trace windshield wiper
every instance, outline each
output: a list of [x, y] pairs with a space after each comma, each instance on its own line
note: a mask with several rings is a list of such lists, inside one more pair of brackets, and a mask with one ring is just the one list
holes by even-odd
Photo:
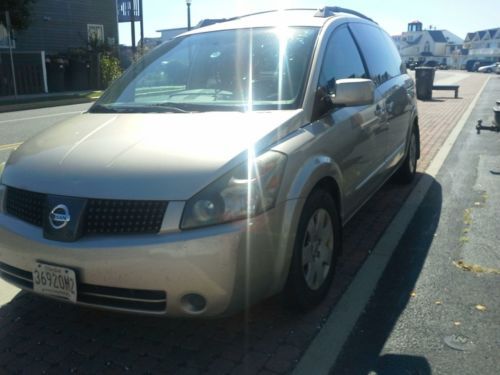
[[107, 105], [98, 104], [94, 104], [89, 110], [90, 113], [117, 113], [118, 111], [114, 108], [111, 107]]
[[166, 112], [183, 113], [187, 113], [191, 112], [173, 104], [167, 103], [154, 103], [147, 106], [149, 106], [163, 110]]
[[177, 113], [188, 113], [188, 111], [173, 105], [167, 105], [162, 103], [142, 104], [136, 104], [135, 103], [128, 105], [113, 105], [97, 104], [92, 107], [88, 112], [95, 113], [151, 113], [149, 112], [160, 113], [168, 112]]

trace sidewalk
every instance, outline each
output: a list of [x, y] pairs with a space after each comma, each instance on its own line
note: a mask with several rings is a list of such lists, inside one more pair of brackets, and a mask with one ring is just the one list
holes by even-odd
[[[325, 302], [312, 311], [301, 313], [284, 310], [280, 298], [273, 298], [252, 308], [247, 312], [230, 318], [207, 321], [196, 321], [146, 318], [98, 312], [45, 300], [29, 294], [20, 293], [11, 303], [0, 308], [0, 370], [9, 373], [36, 366], [37, 372], [120, 372], [125, 370], [156, 373], [269, 374], [288, 374], [295, 368], [315, 337], [321, 329], [374, 246], [419, 179], [410, 187], [387, 184], [345, 228], [344, 256], [340, 260], [334, 284]], [[476, 75], [460, 81], [460, 99], [455, 99], [447, 93], [431, 102], [419, 102], [420, 124], [422, 151], [419, 166], [420, 174], [426, 169], [460, 118], [465, 112], [488, 77]]]
[[77, 104], [95, 101], [100, 96], [102, 91], [85, 90], [87, 91], [78, 91], [54, 93], [46, 93], [40, 94], [12, 96], [4, 97], [0, 97], [0, 113], [5, 112], [33, 109], [48, 107], [67, 105]]
[[499, 224], [496, 218], [500, 196], [500, 152], [499, 146], [500, 134], [487, 131], [477, 134], [474, 128], [479, 118], [488, 123], [493, 118], [492, 107], [498, 97], [500, 79], [494, 78], [489, 81], [433, 182], [422, 203], [393, 255], [373, 297], [353, 330], [332, 373], [337, 374], [375, 373], [380, 374], [497, 374], [500, 367], [499, 348], [499, 327], [500, 291], [498, 287], [500, 271]]

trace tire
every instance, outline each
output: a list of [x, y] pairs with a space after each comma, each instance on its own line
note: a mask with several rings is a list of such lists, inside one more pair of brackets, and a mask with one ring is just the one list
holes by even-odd
[[315, 306], [323, 300], [329, 289], [333, 279], [337, 258], [341, 251], [341, 230], [339, 218], [334, 200], [330, 194], [323, 189], [319, 188], [313, 191], [306, 201], [299, 222], [290, 269], [284, 292], [287, 305], [303, 311]]
[[407, 154], [402, 164], [399, 168], [395, 175], [396, 182], [403, 184], [408, 184], [412, 182], [415, 176], [416, 172], [417, 163], [418, 155], [418, 133], [417, 127], [414, 127], [411, 134], [410, 141]]

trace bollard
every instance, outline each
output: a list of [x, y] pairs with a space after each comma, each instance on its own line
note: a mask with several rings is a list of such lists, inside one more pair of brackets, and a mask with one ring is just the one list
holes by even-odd
[[497, 102], [497, 106], [493, 108], [494, 114], [494, 121], [497, 127], [500, 127], [500, 105], [498, 101]]

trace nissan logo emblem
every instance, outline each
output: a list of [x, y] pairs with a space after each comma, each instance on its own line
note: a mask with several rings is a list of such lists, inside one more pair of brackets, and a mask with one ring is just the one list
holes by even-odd
[[71, 218], [67, 206], [63, 204], [60, 204], [58, 205], [52, 209], [49, 215], [49, 220], [51, 227], [57, 230], [57, 229], [61, 229], [63, 228], [70, 222]]

